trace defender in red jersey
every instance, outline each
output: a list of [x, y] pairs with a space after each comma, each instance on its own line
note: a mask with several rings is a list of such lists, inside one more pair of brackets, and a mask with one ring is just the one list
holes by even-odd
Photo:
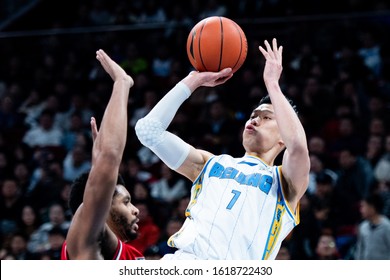
[[[128, 244], [124, 243], [118, 239], [118, 245], [116, 251], [112, 260], [144, 260], [145, 258], [136, 248]], [[62, 247], [61, 254], [61, 260], [69, 260], [68, 255], [66, 250], [67, 246], [65, 241]]]
[[62, 250], [61, 259], [65, 260], [88, 259], [105, 259], [109, 260], [118, 259], [124, 259], [131, 260], [144, 258], [140, 252], [125, 242], [134, 239], [137, 235], [138, 227], [137, 223], [139, 210], [132, 204], [130, 194], [124, 186], [123, 180], [119, 173], [119, 168], [126, 142], [128, 117], [127, 108], [129, 92], [134, 83], [132, 78], [102, 50], [98, 50], [95, 55], [104, 69], [110, 76], [114, 82], [111, 96], [104, 113], [99, 131], [95, 119], [91, 118], [91, 126], [93, 139], [92, 160], [92, 166], [89, 173], [83, 174], [73, 182], [70, 197], [69, 205], [74, 215], [65, 241]]

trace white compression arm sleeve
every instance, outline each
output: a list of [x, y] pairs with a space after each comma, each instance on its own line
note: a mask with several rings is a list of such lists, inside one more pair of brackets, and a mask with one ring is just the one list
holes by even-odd
[[135, 132], [140, 142], [145, 146], [149, 148], [169, 167], [174, 170], [181, 166], [190, 152], [190, 145], [185, 142], [177, 136], [167, 131], [166, 130], [171, 122], [180, 106], [191, 94], [190, 90], [184, 83], [180, 82], [167, 93], [155, 106], [147, 116], [138, 120], [135, 126]]

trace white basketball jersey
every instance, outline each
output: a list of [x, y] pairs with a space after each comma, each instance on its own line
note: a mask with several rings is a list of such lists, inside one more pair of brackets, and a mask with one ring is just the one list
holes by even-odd
[[186, 211], [187, 218], [180, 231], [173, 235], [168, 241], [169, 246], [180, 248], [170, 259], [180, 258], [180, 255], [191, 256], [195, 259], [236, 259], [249, 260], [274, 259], [284, 239], [299, 222], [298, 210], [294, 214], [285, 199], [283, 193], [281, 180], [282, 172], [281, 166], [268, 166], [261, 159], [251, 156], [245, 156], [241, 158], [234, 158], [228, 155], [213, 156], [205, 165], [202, 171], [192, 186], [191, 195], [191, 200]]

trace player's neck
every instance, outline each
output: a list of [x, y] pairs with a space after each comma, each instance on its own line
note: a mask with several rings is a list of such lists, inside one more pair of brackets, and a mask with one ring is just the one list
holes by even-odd
[[266, 153], [248, 152], [246, 152], [245, 155], [256, 157], [260, 159], [263, 162], [269, 166], [271, 166], [275, 163], [274, 162], [275, 157], [273, 157]]

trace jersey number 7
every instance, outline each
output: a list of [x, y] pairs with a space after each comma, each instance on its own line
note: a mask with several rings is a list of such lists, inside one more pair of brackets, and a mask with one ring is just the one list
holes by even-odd
[[233, 193], [233, 197], [227, 206], [226, 209], [231, 210], [234, 205], [241, 194], [241, 192], [237, 190], [232, 190], [231, 193]]

